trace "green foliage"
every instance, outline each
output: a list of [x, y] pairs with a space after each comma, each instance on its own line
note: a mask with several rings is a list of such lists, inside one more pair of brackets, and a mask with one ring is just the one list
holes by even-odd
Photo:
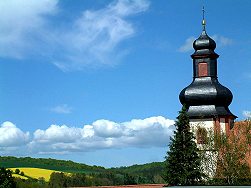
[[47, 183], [43, 180], [30, 179], [26, 180], [18, 178], [15, 178], [16, 186], [16, 188], [49, 188], [48, 183]]
[[[55, 175], [52, 179], [53, 181], [53, 187], [55, 183], [56, 185], [54, 178], [58, 179], [62, 175], [66, 180], [66, 186], [82, 186], [113, 185], [136, 184], [159, 183], [165, 183], [161, 175], [164, 168], [164, 162], [155, 162], [147, 164], [141, 165], [135, 165], [127, 167], [114, 168], [106, 169], [102, 167], [94, 166], [87, 166], [89, 165], [75, 163], [71, 161], [67, 161], [51, 159], [40, 159], [27, 157], [23, 158], [9, 157], [0, 157], [0, 166], [4, 166], [10, 168], [31, 167], [35, 167], [72, 173], [72, 175], [67, 175], [63, 174], [59, 175]], [[37, 180], [30, 177], [24, 174], [19, 169], [19, 174], [24, 176], [28, 178], [28, 180], [18, 179], [20, 178], [15, 178], [17, 183], [17, 187], [41, 187], [43, 182], [45, 188], [48, 183], [41, 179]]]
[[243, 122], [238, 122], [227, 136], [224, 132], [217, 132], [209, 131], [208, 138], [207, 137], [208, 142], [203, 145], [201, 149], [201, 159], [203, 162], [205, 169], [210, 175], [208, 178], [208, 184], [221, 185], [250, 185], [251, 181], [251, 177], [250, 168], [247, 161], [247, 155], [250, 155], [250, 143], [251, 123], [247, 121]]
[[221, 137], [221, 144], [219, 149], [219, 153], [217, 159], [217, 166], [216, 177], [221, 177], [227, 180], [227, 184], [230, 185], [236, 185], [240, 179], [245, 178], [243, 177], [250, 178], [250, 174], [250, 170], [248, 165], [245, 159], [246, 153], [245, 149], [245, 145], [243, 142], [239, 145], [237, 140], [235, 140], [239, 138], [234, 137], [234, 139], [232, 143], [227, 136], [222, 134]]
[[67, 176], [65, 177], [67, 180], [67, 185], [68, 187], [79, 186], [91, 186], [92, 184], [91, 179], [89, 178], [84, 174], [76, 173], [78, 174], [72, 174], [71, 176]]
[[198, 150], [193, 133], [191, 132], [189, 122], [189, 118], [186, 112], [187, 111], [185, 105], [180, 112], [175, 125], [176, 129], [174, 133], [174, 137], [171, 140], [169, 147], [170, 151], [167, 152], [167, 156], [164, 158], [166, 159], [165, 163], [166, 167], [164, 175], [164, 178], [169, 185], [195, 185], [199, 183], [202, 179], [201, 164], [200, 159], [198, 154]]
[[124, 177], [124, 185], [133, 185], [137, 184], [136, 181], [135, 177], [128, 174], [125, 174]]
[[111, 168], [112, 171], [119, 174], [123, 175], [127, 173], [132, 175], [134, 176], [137, 183], [137, 184], [158, 183], [164, 183], [164, 181], [162, 177], [162, 173], [164, 170], [164, 163], [162, 162], [152, 162], [154, 163], [150, 163], [141, 165], [135, 165], [127, 167]]
[[51, 188], [62, 188], [67, 187], [67, 178], [65, 174], [61, 172], [62, 173], [53, 172], [50, 177], [49, 186]]
[[20, 172], [19, 168], [18, 170], [17, 168], [15, 171], [15, 174], [19, 174]]
[[15, 181], [14, 183], [14, 178], [12, 176], [11, 171], [4, 168], [1, 168], [0, 171], [0, 188], [15, 188], [16, 186]]

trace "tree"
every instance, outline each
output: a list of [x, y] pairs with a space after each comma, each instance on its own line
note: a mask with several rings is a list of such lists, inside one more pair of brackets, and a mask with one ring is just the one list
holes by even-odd
[[[211, 171], [213, 176], [208, 178], [215, 184], [236, 185], [242, 185], [249, 184], [251, 176], [250, 168], [248, 164], [248, 160], [250, 160], [251, 134], [251, 122], [248, 120], [244, 121], [235, 123], [234, 128], [227, 134], [223, 132], [217, 133], [218, 132], [208, 131], [212, 133], [208, 135], [207, 142], [203, 145], [203, 149], [201, 151], [202, 160], [206, 169]], [[206, 151], [208, 154], [210, 150], [211, 156], [206, 154]], [[214, 161], [212, 161], [212, 154], [214, 157]]]
[[67, 187], [67, 183], [66, 180], [67, 178], [64, 173], [60, 172], [61, 173], [55, 172], [54, 172], [50, 175], [49, 186], [49, 187], [54, 188], [60, 188]]
[[4, 168], [1, 168], [0, 171], [0, 188], [15, 188], [16, 186], [15, 181], [14, 183], [14, 178], [12, 176], [11, 171]]
[[20, 172], [20, 170], [19, 169], [15, 169], [15, 174], [19, 174]]
[[133, 185], [137, 184], [136, 181], [135, 177], [131, 175], [130, 176], [127, 172], [125, 175], [124, 173], [124, 185]]
[[169, 145], [169, 150], [165, 159], [165, 166], [166, 166], [163, 179], [164, 178], [166, 182], [170, 185], [195, 185], [199, 183], [202, 179], [203, 174], [201, 170], [201, 165], [200, 158], [198, 154], [198, 150], [193, 133], [191, 132], [189, 122], [189, 118], [186, 112], [187, 110], [185, 105], [184, 105], [178, 116], [175, 124], [176, 130], [174, 131], [174, 135]]
[[224, 184], [231, 185], [242, 185], [248, 183], [250, 184], [250, 180], [251, 176], [250, 172], [250, 168], [248, 164], [248, 160], [250, 160], [251, 133], [251, 123], [249, 119], [245, 121], [237, 122], [234, 127], [228, 135], [222, 133], [218, 135], [215, 135], [217, 141], [215, 145], [216, 149], [218, 153], [217, 158], [217, 166], [216, 173], [214, 178], [221, 179], [223, 180]]

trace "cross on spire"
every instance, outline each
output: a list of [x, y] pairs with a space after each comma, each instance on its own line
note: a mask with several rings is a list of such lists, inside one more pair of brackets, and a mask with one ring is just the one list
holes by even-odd
[[203, 20], [204, 20], [204, 16], [205, 12], [204, 5], [202, 9], [203, 16]]
[[203, 31], [205, 31], [205, 27], [206, 23], [205, 18], [205, 10], [203, 5], [202, 12], [203, 20], [202, 21]]

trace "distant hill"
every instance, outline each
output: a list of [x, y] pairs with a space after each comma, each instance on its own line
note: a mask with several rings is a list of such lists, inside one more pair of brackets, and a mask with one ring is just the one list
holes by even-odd
[[162, 174], [164, 170], [164, 162], [154, 162], [145, 164], [141, 165], [134, 165], [126, 167], [112, 168], [110, 169], [113, 171], [119, 173], [127, 173], [135, 176], [136, 175], [146, 178], [146, 179], [148, 182], [149, 183], [164, 183], [164, 181], [162, 178]]
[[19, 168], [23, 167], [38, 168], [73, 173], [97, 174], [107, 174], [111, 173], [118, 177], [125, 176], [131, 177], [138, 180], [136, 182], [149, 183], [164, 183], [164, 182], [161, 176], [164, 169], [164, 162], [156, 162], [140, 165], [135, 165], [126, 167], [110, 168], [106, 168], [99, 166], [92, 166], [84, 164], [74, 162], [69, 160], [67, 161], [48, 158], [49, 159], [42, 158], [20, 157], [21, 158], [13, 157], [0, 157], [0, 167], [11, 168]]
[[59, 160], [48, 158], [49, 159], [41, 158], [21, 157], [20, 158], [7, 156], [9, 157], [1, 157], [0, 155], [0, 167], [10, 168], [23, 167], [29, 167], [47, 169], [51, 170], [68, 172], [73, 173], [99, 173], [105, 171], [105, 167], [95, 166], [91, 166], [84, 164], [77, 163], [69, 160], [67, 161], [63, 160]]

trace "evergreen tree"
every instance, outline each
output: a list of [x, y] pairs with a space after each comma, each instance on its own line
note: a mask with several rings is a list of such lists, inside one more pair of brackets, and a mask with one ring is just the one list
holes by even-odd
[[165, 158], [165, 167], [166, 165], [164, 176], [165, 181], [170, 185], [193, 185], [197, 184], [201, 181], [203, 173], [201, 171], [201, 164], [198, 152], [199, 151], [196, 144], [194, 140], [195, 140], [194, 136], [190, 129], [189, 122], [189, 118], [186, 112], [187, 110], [185, 106], [183, 106], [181, 111], [180, 111], [175, 124], [176, 129], [174, 132], [174, 136], [171, 140], [169, 147], [170, 150], [167, 152], [167, 156]]

